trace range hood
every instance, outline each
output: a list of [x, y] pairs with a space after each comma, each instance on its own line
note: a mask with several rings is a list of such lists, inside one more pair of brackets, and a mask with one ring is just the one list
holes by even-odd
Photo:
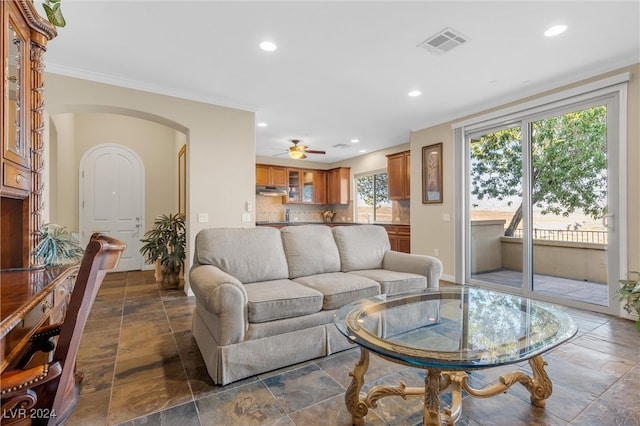
[[263, 186], [257, 186], [256, 189], [256, 194], [260, 195], [271, 196], [283, 196], [287, 195], [287, 190], [285, 187]]

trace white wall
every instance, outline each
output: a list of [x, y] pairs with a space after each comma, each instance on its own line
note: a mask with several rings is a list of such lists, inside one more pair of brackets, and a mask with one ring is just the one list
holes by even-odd
[[[254, 217], [247, 223], [241, 221], [241, 215], [244, 210], [246, 201], [255, 201], [255, 136], [254, 113], [109, 85], [45, 72], [46, 105], [45, 109], [50, 115], [74, 112], [106, 112], [133, 116], [158, 122], [187, 134], [187, 178], [188, 186], [187, 209], [187, 268], [191, 263], [195, 234], [206, 227], [220, 226], [239, 227], [254, 225]], [[208, 213], [209, 223], [197, 223], [197, 213]], [[70, 163], [77, 164], [78, 158], [67, 158]], [[59, 180], [59, 188], [63, 186]]]
[[[632, 76], [628, 86], [627, 148], [628, 160], [627, 168], [628, 172], [627, 180], [628, 186], [627, 196], [628, 240], [627, 248], [628, 262], [628, 270], [638, 270], [640, 263], [640, 168], [636, 166], [640, 161], [640, 87], [638, 77], [640, 73], [640, 65], [635, 65], [581, 81], [514, 102], [428, 128], [412, 132], [410, 141], [411, 149], [411, 162], [412, 176], [411, 197], [413, 201], [411, 205], [411, 242], [412, 252], [433, 255], [434, 249], [438, 247], [446, 278], [452, 278], [454, 274], [454, 205], [452, 197], [454, 188], [454, 136], [451, 125], [456, 122], [521, 103], [593, 81], [624, 72], [630, 72]], [[420, 186], [412, 183], [421, 181], [421, 151], [423, 146], [429, 145], [443, 141], [443, 169], [444, 189], [443, 204], [421, 204]], [[450, 214], [451, 222], [443, 222], [444, 213]]]
[[[128, 111], [132, 114], [167, 122], [170, 126], [187, 134], [188, 189], [187, 194], [188, 260], [189, 264], [195, 234], [201, 229], [211, 226], [253, 226], [253, 221], [244, 224], [240, 218], [246, 201], [253, 201], [255, 197], [255, 132], [253, 112], [237, 110], [50, 74], [44, 74], [47, 96], [46, 109], [50, 114], [110, 107]], [[435, 247], [439, 249], [445, 275], [454, 276], [454, 233], [453, 222], [443, 222], [443, 214], [449, 214], [453, 221], [453, 133], [450, 122], [413, 132], [409, 135], [411, 154], [411, 198], [412, 252], [433, 255]], [[628, 242], [629, 269], [640, 269], [640, 168], [635, 166], [640, 159], [639, 120], [640, 85], [638, 81], [640, 64], [594, 78], [595, 79], [629, 70], [633, 76], [629, 84], [628, 121]], [[421, 204], [421, 147], [443, 141], [444, 204]], [[352, 174], [386, 167], [385, 154], [406, 150], [406, 144], [394, 148], [365, 155], [346, 161], [317, 168], [344, 166], [352, 167]], [[269, 164], [280, 164], [286, 160], [263, 157], [257, 161]], [[197, 223], [197, 213], [209, 213], [209, 224]], [[556, 90], [560, 90], [587, 82], [582, 81]], [[58, 175], [59, 187], [63, 187], [62, 176]], [[305, 167], [317, 167], [305, 162]], [[551, 90], [535, 97], [547, 95]], [[470, 117], [460, 117], [456, 122]]]
[[[141, 159], [144, 165], [145, 173], [145, 231], [151, 228], [154, 220], [159, 214], [177, 213], [177, 196], [175, 180], [177, 179], [177, 160], [174, 152], [175, 130], [167, 126], [150, 121], [123, 115], [103, 113], [75, 113], [75, 158], [79, 160], [74, 165], [74, 169], [66, 172], [78, 174], [78, 162], [89, 149], [102, 144], [116, 144], [125, 146], [136, 153]], [[78, 206], [78, 190], [75, 191], [74, 203]], [[59, 198], [59, 205], [63, 203], [63, 198]], [[75, 222], [74, 230], [78, 228], [78, 222]]]

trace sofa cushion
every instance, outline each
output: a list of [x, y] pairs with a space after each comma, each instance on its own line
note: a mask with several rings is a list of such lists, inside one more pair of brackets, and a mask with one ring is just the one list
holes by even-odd
[[372, 225], [359, 225], [357, 226], [338, 226], [333, 228], [334, 237], [339, 250], [342, 271], [347, 272], [356, 270], [373, 269], [380, 269], [386, 252], [390, 250], [390, 244], [388, 235], [386, 231], [382, 226]]
[[248, 283], [288, 278], [288, 268], [283, 248], [279, 229], [268, 227], [257, 227], [255, 228], [213, 228], [201, 230], [196, 236], [195, 247], [195, 262], [202, 264], [209, 264], [217, 267], [236, 278], [242, 283]]
[[296, 283], [287, 279], [283, 280], [278, 280], [252, 283], [245, 286], [247, 294], [248, 304], [248, 319], [250, 323], [257, 323], [270, 321], [279, 319], [296, 317], [311, 314], [318, 312], [322, 309], [323, 296], [320, 292], [313, 289]]
[[361, 270], [349, 272], [352, 274], [363, 276], [376, 281], [381, 285], [381, 293], [392, 294], [405, 292], [414, 290], [418, 290], [427, 288], [427, 284], [426, 277], [421, 275], [410, 273], [393, 271], [381, 269], [372, 269], [368, 270]]
[[322, 273], [336, 272], [340, 271], [340, 256], [330, 227], [323, 225], [302, 225], [298, 226], [290, 226], [282, 228], [281, 231], [283, 246], [289, 269], [289, 278], [294, 278]]
[[293, 281], [316, 290], [323, 294], [323, 299], [322, 308], [325, 310], [337, 309], [347, 304], [360, 299], [375, 296], [380, 294], [380, 287], [377, 282], [362, 276], [337, 272], [332, 273], [321, 274], [297, 278]]

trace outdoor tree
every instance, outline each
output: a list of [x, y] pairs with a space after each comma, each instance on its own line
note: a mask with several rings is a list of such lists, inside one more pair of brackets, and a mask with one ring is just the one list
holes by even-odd
[[367, 205], [376, 208], [381, 206], [381, 204], [388, 202], [388, 178], [386, 173], [380, 173], [382, 174], [371, 175], [359, 178], [356, 181], [357, 191], [359, 195]]
[[[599, 106], [537, 121], [531, 124], [532, 157], [531, 182], [531, 193], [532, 205], [541, 209], [541, 213], [568, 216], [578, 210], [596, 220], [606, 214], [607, 204], [606, 107]], [[486, 199], [504, 200], [516, 196], [522, 198], [522, 148], [520, 127], [513, 127], [485, 135], [471, 144], [471, 174], [472, 192], [479, 200]], [[523, 208], [522, 202], [515, 212], [505, 232], [505, 236], [512, 236], [522, 220]]]

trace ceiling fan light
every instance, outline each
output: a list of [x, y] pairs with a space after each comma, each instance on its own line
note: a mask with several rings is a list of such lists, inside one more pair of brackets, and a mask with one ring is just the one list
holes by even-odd
[[306, 157], [304, 154], [304, 152], [300, 150], [290, 150], [289, 152], [289, 156], [294, 159], [301, 159]]

